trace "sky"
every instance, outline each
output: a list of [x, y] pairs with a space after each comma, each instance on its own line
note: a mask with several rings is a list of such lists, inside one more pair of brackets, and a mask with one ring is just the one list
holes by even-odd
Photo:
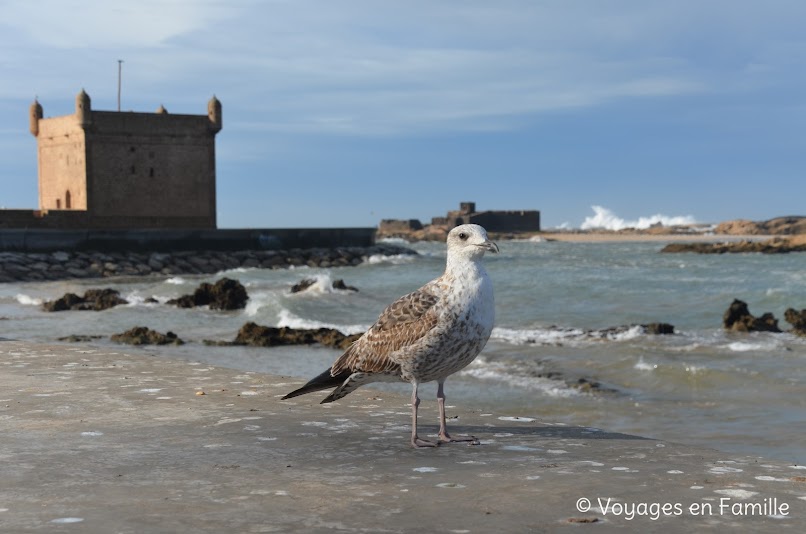
[[37, 97], [47, 117], [74, 113], [75, 95], [83, 88], [91, 96], [93, 109], [117, 110], [118, 59], [122, 59], [122, 109], [150, 113], [163, 104], [170, 113], [206, 114], [207, 101], [214, 95], [222, 102], [224, 127], [216, 138], [218, 223], [221, 228], [374, 226], [387, 217], [427, 221], [472, 200], [479, 210], [540, 209], [543, 227], [579, 227], [599, 221], [683, 220], [707, 223], [739, 218], [758, 220], [806, 212], [806, 1], [684, 0], [666, 1], [582, 0], [225, 0], [0, 0], [0, 207], [37, 209], [36, 139], [28, 131], [28, 107]]

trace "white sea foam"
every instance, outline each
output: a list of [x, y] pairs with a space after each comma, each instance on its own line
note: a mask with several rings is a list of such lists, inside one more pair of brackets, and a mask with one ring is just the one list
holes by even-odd
[[40, 306], [44, 301], [40, 298], [31, 297], [24, 294], [17, 294], [16, 297], [17, 302], [23, 305]]
[[258, 291], [250, 294], [244, 311], [245, 315], [252, 317], [256, 316], [264, 308], [273, 306], [277, 304], [277, 296], [275, 293], [268, 291]]
[[[166, 296], [143, 296], [138, 290], [134, 290], [129, 293], [120, 296], [129, 303], [128, 306], [141, 306], [152, 307], [161, 304], [165, 304], [171, 298]], [[153, 299], [157, 301], [157, 303], [145, 301], [149, 299]]]
[[319, 295], [340, 292], [342, 291], [336, 290], [332, 287], [333, 282], [329, 273], [325, 272], [315, 274], [307, 278], [313, 279], [314, 283], [302, 291], [293, 294], [297, 296], [302, 296]]
[[634, 366], [635, 369], [645, 371], [653, 371], [657, 369], [659, 365], [645, 362], [643, 358], [644, 357], [640, 357], [638, 362]]
[[764, 341], [755, 342], [740, 341], [729, 343], [726, 348], [734, 352], [762, 352], [771, 351], [777, 349], [779, 345], [775, 341], [763, 342]]
[[379, 243], [383, 243], [401, 245], [405, 246], [410, 244], [408, 241], [402, 238], [394, 237], [386, 237], [378, 240]]
[[416, 256], [411, 254], [402, 254], [390, 255], [376, 254], [368, 257], [365, 263], [372, 265], [387, 263], [397, 265], [411, 263], [415, 260]]
[[559, 329], [555, 328], [539, 329], [514, 329], [499, 327], [495, 327], [492, 332], [492, 338], [518, 345], [523, 344], [532, 344], [553, 345], [570, 340], [577, 339], [585, 335], [585, 331], [578, 329]]
[[527, 372], [517, 365], [509, 365], [503, 362], [491, 362], [480, 356], [469, 366], [459, 373], [466, 376], [470, 376], [482, 380], [489, 380], [532, 391], [536, 391], [551, 397], [569, 397], [579, 395], [579, 391], [571, 388], [563, 382], [533, 375]]
[[680, 216], [670, 216], [658, 214], [647, 217], [641, 217], [637, 220], [626, 220], [617, 216], [610, 210], [601, 206], [594, 205], [592, 208], [594, 212], [594, 216], [586, 217], [581, 226], [582, 230], [601, 229], [617, 231], [627, 228], [646, 229], [654, 225], [660, 224], [664, 226], [687, 225], [697, 224], [696, 219], [692, 216], [688, 215]]
[[492, 338], [513, 344], [520, 345], [526, 344], [547, 345], [570, 344], [584, 344], [592, 342], [597, 342], [603, 339], [614, 341], [627, 341], [647, 335], [645, 329], [640, 325], [634, 325], [627, 328], [596, 330], [583, 330], [575, 328], [565, 328], [553, 326], [548, 328], [526, 329], [514, 329], [499, 327], [493, 329]]
[[645, 335], [646, 333], [645, 328], [639, 325], [634, 325], [623, 331], [605, 331], [604, 335], [607, 339], [615, 341], [622, 341], [631, 340]]
[[287, 327], [301, 329], [308, 329], [329, 328], [336, 329], [347, 335], [366, 332], [370, 325], [343, 325], [318, 321], [310, 319], [301, 318], [285, 308], [281, 308], [278, 314], [278, 320], [277, 325], [280, 327]]
[[183, 285], [188, 283], [189, 282], [185, 279], [181, 277], [172, 277], [165, 280], [164, 283], [174, 285]]

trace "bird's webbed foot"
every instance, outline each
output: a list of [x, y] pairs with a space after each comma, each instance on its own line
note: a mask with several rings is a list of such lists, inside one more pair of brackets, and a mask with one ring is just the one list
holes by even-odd
[[417, 436], [413, 436], [411, 442], [412, 448], [421, 448], [438, 447], [440, 444], [440, 442], [435, 442], [423, 439]]

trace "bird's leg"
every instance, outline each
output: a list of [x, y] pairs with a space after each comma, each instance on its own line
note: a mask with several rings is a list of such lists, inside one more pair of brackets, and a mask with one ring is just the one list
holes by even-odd
[[413, 448], [430, 447], [435, 447], [439, 445], [438, 441], [437, 443], [419, 438], [417, 432], [417, 421], [418, 407], [420, 403], [420, 399], [418, 395], [418, 383], [413, 381], [413, 387], [411, 403], [412, 405], [412, 427], [411, 444]]
[[439, 419], [440, 423], [439, 438], [440, 442], [468, 442], [472, 445], [478, 445], [479, 443], [478, 439], [473, 436], [469, 436], [453, 437], [448, 434], [446, 426], [445, 404], [444, 383], [443, 381], [438, 382], [437, 397], [439, 412]]

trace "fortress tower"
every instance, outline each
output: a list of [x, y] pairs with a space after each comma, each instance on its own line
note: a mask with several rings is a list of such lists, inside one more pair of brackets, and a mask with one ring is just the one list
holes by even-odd
[[92, 111], [90, 96], [83, 90], [76, 96], [75, 114], [44, 119], [42, 107], [37, 100], [30, 107], [30, 129], [38, 143], [39, 209], [43, 214], [57, 209], [83, 212], [74, 214], [60, 213], [61, 226], [116, 229], [127, 228], [216, 228], [215, 136], [222, 128], [221, 104], [215, 96], [208, 102], [208, 115], [171, 115], [161, 106], [157, 113]]

